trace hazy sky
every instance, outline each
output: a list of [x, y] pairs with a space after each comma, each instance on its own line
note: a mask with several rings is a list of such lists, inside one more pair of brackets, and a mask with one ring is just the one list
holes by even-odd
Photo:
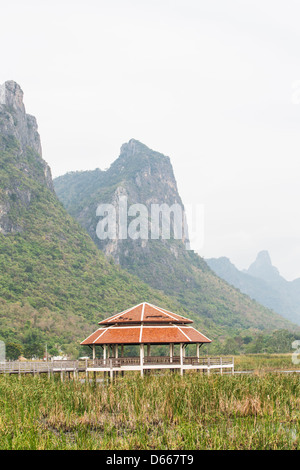
[[0, 0], [1, 38], [0, 83], [12, 79], [20, 84], [24, 92], [27, 112], [37, 117], [42, 141], [44, 158], [50, 165], [54, 177], [73, 170], [106, 168], [118, 157], [120, 146], [132, 138], [142, 141], [151, 148], [170, 156], [184, 204], [205, 204], [205, 239], [201, 254], [205, 257], [228, 256], [238, 268], [247, 268], [261, 249], [269, 250], [273, 263], [288, 280], [300, 277], [300, 132], [300, 2], [296, 0], [61, 0]]

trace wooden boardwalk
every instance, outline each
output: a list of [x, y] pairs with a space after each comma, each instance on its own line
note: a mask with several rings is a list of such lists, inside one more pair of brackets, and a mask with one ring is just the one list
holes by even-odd
[[234, 357], [184, 357], [181, 362], [180, 357], [156, 356], [147, 356], [141, 361], [140, 357], [125, 357], [88, 360], [66, 361], [10, 361], [0, 362], [0, 374], [20, 375], [27, 374], [37, 375], [42, 374], [48, 374], [49, 377], [57, 373], [61, 374], [62, 381], [66, 375], [78, 378], [79, 373], [85, 373], [88, 378], [89, 372], [97, 373], [98, 372], [109, 372], [111, 378], [115, 373], [129, 371], [140, 371], [141, 375], [147, 371], [159, 369], [165, 369], [178, 370], [181, 374], [186, 370], [200, 370], [205, 371], [209, 374], [213, 370], [218, 370], [222, 374], [224, 369], [230, 370], [234, 374]]
[[169, 369], [174, 371], [178, 370], [182, 374], [188, 370], [197, 370], [209, 373], [214, 370], [218, 370], [222, 374], [224, 369], [229, 369], [232, 374], [234, 373], [234, 357], [185, 357], [181, 358], [178, 356], [168, 357], [170, 356], [148, 356], [143, 358], [137, 357], [123, 357], [103, 359], [95, 359], [88, 363], [86, 371], [88, 372], [99, 372], [97, 371], [109, 372], [111, 377], [116, 373], [128, 371], [140, 371], [141, 375], [152, 370], [161, 369]]
[[37, 375], [42, 374], [47, 374], [50, 376], [55, 373], [66, 374], [71, 374], [71, 373], [75, 376], [77, 376], [79, 372], [85, 372], [87, 368], [87, 361], [7, 361], [3, 362], [0, 362], [0, 374], [16, 374], [20, 375], [27, 374]]

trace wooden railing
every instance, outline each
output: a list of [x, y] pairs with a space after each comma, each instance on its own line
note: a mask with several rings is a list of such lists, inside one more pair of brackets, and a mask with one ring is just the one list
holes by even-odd
[[174, 356], [171, 358], [168, 356], [148, 356], [144, 358], [144, 364], [180, 364], [180, 357], [176, 356]]
[[200, 365], [212, 366], [221, 365], [225, 366], [226, 365], [230, 365], [230, 366], [234, 364], [234, 358], [232, 357], [203, 357], [197, 358], [196, 356], [194, 357], [185, 357], [183, 360], [183, 364]]
[[[77, 361], [28, 361], [24, 362], [18, 361], [14, 361], [0, 362], [0, 373], [17, 374], [32, 373], [32, 374], [61, 372], [84, 371], [90, 368], [107, 368], [114, 369], [123, 366], [140, 366], [140, 357], [121, 357], [117, 358], [113, 358]], [[200, 357], [192, 356], [182, 358], [183, 365], [199, 366], [203, 366], [208, 368], [213, 367], [234, 367], [234, 357]], [[172, 369], [172, 364], [177, 366], [181, 363], [179, 355], [171, 358], [168, 356], [146, 356], [143, 360], [143, 366], [152, 365], [169, 365]]]
[[[191, 357], [183, 357], [183, 365], [191, 365], [197, 366], [201, 365], [209, 367], [212, 366], [231, 366], [235, 363], [233, 357], [201, 357], [199, 358], [195, 356]], [[129, 365], [140, 365], [140, 357], [120, 357], [118, 358], [96, 359], [93, 361], [89, 361], [88, 367], [119, 367]], [[146, 356], [143, 360], [143, 365], [170, 365], [174, 364], [179, 365], [180, 363], [180, 356], [174, 356], [171, 358], [168, 356]]]
[[35, 374], [44, 373], [49, 373], [63, 371], [72, 371], [86, 368], [86, 361], [47, 361], [43, 362], [35, 361], [6, 361], [4, 362], [0, 362], [0, 373], [9, 373], [13, 374], [18, 373], [31, 373]]

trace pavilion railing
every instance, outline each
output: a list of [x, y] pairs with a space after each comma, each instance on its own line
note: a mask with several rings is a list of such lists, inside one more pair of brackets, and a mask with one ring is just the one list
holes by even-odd
[[[197, 366], [201, 365], [209, 367], [218, 366], [232, 366], [234, 362], [233, 357], [204, 357], [190, 356], [182, 358], [183, 365], [191, 365]], [[141, 365], [140, 357], [121, 357], [117, 358], [95, 359], [88, 364], [97, 367], [109, 367], [111, 368], [124, 366], [129, 365]], [[178, 356], [168, 357], [170, 356], [145, 356], [143, 359], [143, 365], [173, 365], [180, 365], [180, 357]]]
[[148, 357], [144, 357], [144, 364], [180, 364], [180, 357], [178, 356], [174, 356], [171, 358], [168, 356], [146, 356]]

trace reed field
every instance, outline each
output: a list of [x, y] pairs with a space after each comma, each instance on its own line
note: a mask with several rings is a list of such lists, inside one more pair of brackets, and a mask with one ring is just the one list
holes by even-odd
[[111, 382], [88, 382], [76, 380], [68, 380], [61, 382], [59, 376], [49, 379], [45, 376], [0, 376], [0, 449], [75, 449], [146, 450], [242, 449], [300, 449], [300, 378], [298, 374], [270, 373], [243, 375], [225, 375], [213, 374], [209, 376], [195, 372], [187, 373], [183, 376], [168, 372], [163, 374], [148, 375], [143, 378], [134, 373]]
[[[292, 354], [288, 353], [286, 354], [251, 354], [235, 356], [234, 359], [235, 369], [236, 371], [245, 370], [249, 371], [262, 372], [284, 370], [300, 370], [300, 364], [293, 363], [293, 358]], [[298, 359], [295, 360], [299, 363]]]

